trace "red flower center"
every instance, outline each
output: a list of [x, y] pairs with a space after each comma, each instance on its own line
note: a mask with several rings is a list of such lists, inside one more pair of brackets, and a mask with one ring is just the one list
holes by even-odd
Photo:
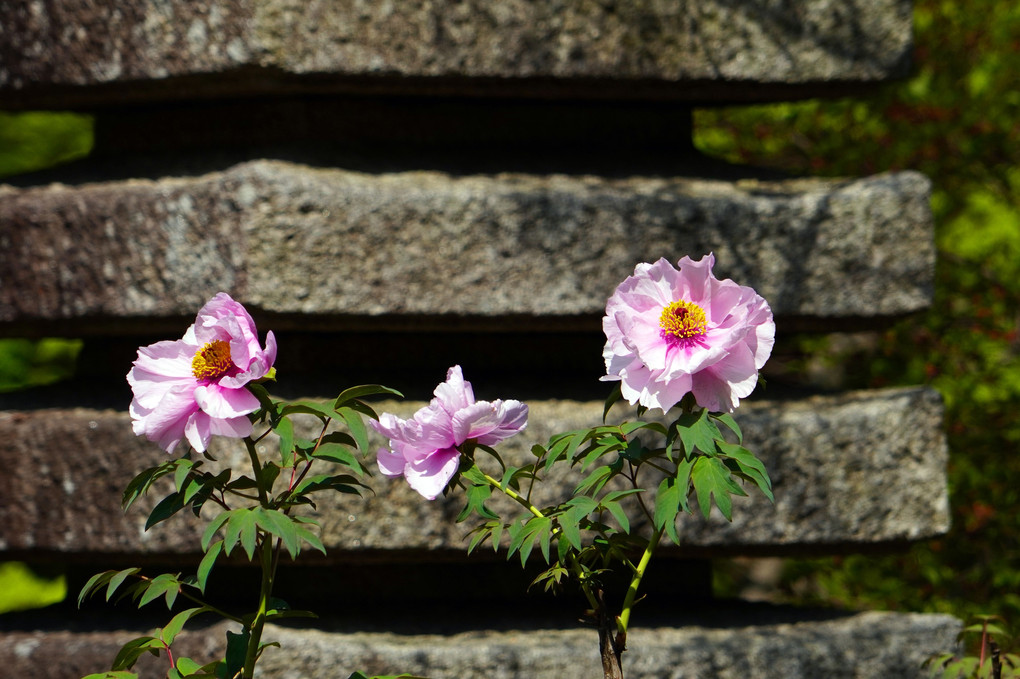
[[693, 345], [702, 345], [707, 331], [707, 320], [703, 309], [696, 304], [682, 300], [677, 300], [664, 307], [660, 316], [660, 336], [671, 346], [689, 347]]
[[215, 379], [226, 374], [234, 368], [231, 357], [229, 343], [223, 340], [216, 340], [204, 345], [195, 355], [192, 361], [192, 372], [196, 379]]

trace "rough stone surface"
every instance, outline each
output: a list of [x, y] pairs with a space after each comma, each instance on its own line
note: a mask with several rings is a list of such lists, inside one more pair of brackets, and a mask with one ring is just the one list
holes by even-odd
[[298, 315], [297, 328], [314, 313], [317, 324], [343, 328], [355, 318], [464, 316], [477, 319], [515, 317], [531, 323], [569, 323], [579, 315], [601, 316], [606, 298], [638, 262], [715, 252], [718, 274], [755, 287], [781, 316], [886, 317], [918, 310], [931, 303], [934, 263], [928, 179], [909, 171], [857, 180], [725, 181], [644, 177], [609, 179], [586, 176], [505, 174], [458, 177], [436, 172], [373, 174], [307, 167], [276, 161], [257, 161], [201, 177], [23, 189], [0, 188], [0, 322], [22, 324], [4, 332], [22, 332], [34, 321], [83, 321], [77, 332], [96, 332], [94, 319], [137, 320], [145, 330], [150, 318], [192, 315], [215, 291], [226, 290], [255, 310]]
[[[936, 393], [921, 388], [848, 394], [789, 403], [746, 403], [738, 413], [747, 446], [763, 459], [774, 481], [775, 506], [756, 491], [734, 501], [734, 523], [728, 523], [714, 511], [709, 521], [685, 516], [679, 521], [685, 556], [817, 552], [923, 539], [944, 533], [949, 525], [945, 470], [947, 452], [941, 429], [942, 404]], [[78, 409], [0, 413], [0, 463], [7, 472], [0, 476], [0, 497], [20, 497], [19, 502], [0, 505], [0, 550], [17, 553], [196, 554], [200, 525], [182, 514], [151, 532], [144, 532], [145, 510], [136, 508], [122, 515], [118, 503], [122, 489], [136, 472], [166, 457], [154, 445], [133, 436], [126, 413]], [[360, 553], [419, 551], [462, 551], [467, 527], [454, 521], [462, 506], [460, 496], [428, 503], [401, 482], [376, 475], [368, 482], [376, 492], [367, 500], [346, 496], [321, 498], [318, 505], [323, 540], [337, 558], [350, 559]], [[524, 464], [532, 444], [546, 441], [552, 433], [590, 426], [601, 420], [602, 403], [558, 401], [532, 403], [529, 430], [499, 448], [508, 464]], [[538, 505], [563, 501], [580, 477], [564, 467], [532, 497]], [[212, 451], [238, 470], [245, 470], [247, 457], [227, 440], [216, 439]], [[380, 408], [408, 415], [420, 403], [381, 404]], [[494, 499], [492, 505], [516, 514], [516, 506]], [[259, 449], [266, 455], [274, 454], [275, 445], [268, 438]]]
[[746, 99], [767, 96], [760, 85], [874, 82], [906, 75], [911, 44], [911, 3], [907, 0], [813, 0], [795, 3], [710, 1], [605, 3], [592, 0], [499, 3], [442, 1], [364, 2], [353, 0], [219, 0], [212, 2], [129, 0], [113, 4], [62, 0], [22, 0], [0, 4], [0, 97], [5, 106], [40, 106], [56, 86], [64, 102], [98, 103], [295, 91], [347, 89], [477, 93], [489, 91], [514, 94]]
[[[737, 612], [721, 627], [698, 625], [633, 627], [623, 663], [629, 679], [690, 679], [697, 676], [718, 679], [788, 679], [792, 677], [825, 677], [835, 679], [921, 679], [929, 675], [922, 665], [932, 654], [954, 650], [961, 623], [951, 616], [870, 612], [801, 622], [764, 622], [756, 620], [753, 611]], [[359, 669], [371, 674], [412, 673], [437, 679], [589, 679], [600, 675], [595, 631], [588, 629], [513, 629], [411, 634], [266, 627], [266, 640], [280, 641], [282, 648], [268, 648], [259, 666], [262, 679], [337, 679]], [[10, 675], [43, 679], [74, 679], [107, 666], [122, 643], [147, 631], [85, 632], [53, 630], [0, 632], [0, 663]], [[174, 646], [178, 653], [203, 660], [216, 658], [216, 643], [225, 637], [225, 624], [181, 634]], [[145, 657], [143, 663], [154, 675], [160, 662]]]

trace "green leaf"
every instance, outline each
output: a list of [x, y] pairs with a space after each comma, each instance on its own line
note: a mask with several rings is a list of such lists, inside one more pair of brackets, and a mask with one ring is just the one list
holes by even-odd
[[[344, 442], [332, 440], [333, 434], [331, 440], [324, 440], [317, 450], [311, 455], [315, 459], [319, 459], [343, 465], [351, 469], [360, 475], [364, 475], [368, 472], [352, 452], [344, 440]], [[352, 445], [356, 442], [344, 435]]]
[[255, 545], [256, 530], [255, 517], [250, 508], [242, 508], [228, 512], [229, 516], [224, 529], [224, 553], [229, 555], [236, 544], [241, 540], [242, 546], [248, 556], [249, 560], [253, 557]]
[[122, 497], [122, 509], [127, 510], [140, 496], [144, 495], [152, 484], [161, 477], [173, 472], [176, 468], [176, 460], [171, 460], [154, 467], [149, 468], [141, 472], [130, 481], [125, 490]]
[[690, 457], [697, 449], [707, 454], [715, 454], [715, 440], [723, 438], [718, 428], [711, 420], [708, 413], [704, 408], [698, 412], [694, 413], [683, 413], [673, 424], [677, 436], [683, 444], [686, 456]]
[[276, 425], [274, 429], [279, 438], [279, 442], [282, 462], [284, 466], [290, 466], [293, 462], [294, 436], [293, 425], [290, 419], [286, 418], [282, 418]]
[[306, 478], [291, 494], [291, 498], [325, 490], [333, 490], [343, 493], [360, 495], [359, 487], [364, 488], [368, 487], [356, 478], [348, 474], [334, 475], [323, 474]]
[[154, 637], [147, 636], [134, 639], [124, 644], [113, 661], [111, 670], [115, 672], [119, 670], [129, 670], [143, 654], [148, 653], [158, 657], [162, 645], [160, 641]]
[[[193, 463], [190, 459], [179, 459], [177, 463], [176, 469], [174, 473], [174, 481], [175, 487], [178, 492], [182, 491], [185, 480], [187, 479], [192, 469]], [[198, 464], [202, 464], [200, 460]]]
[[184, 657], [179, 657], [176, 661], [176, 669], [185, 677], [201, 673], [203, 673], [203, 668], [195, 661], [190, 658]]
[[588, 476], [577, 485], [573, 492], [574, 496], [584, 493], [596, 494], [601, 490], [613, 475], [613, 468], [607, 465], [603, 465], [594, 469]]
[[98, 573], [90, 577], [80, 591], [77, 601], [78, 608], [80, 608], [85, 599], [95, 590], [97, 590], [109, 581], [116, 572], [111, 570]]
[[653, 523], [656, 529], [664, 530], [674, 543], [680, 543], [676, 530], [675, 521], [681, 505], [681, 498], [686, 492], [686, 484], [681, 485], [676, 479], [668, 477], [661, 481], [657, 491], [653, 516]]
[[169, 574], [161, 574], [152, 579], [147, 585], [143, 594], [138, 604], [139, 609], [161, 596], [165, 597], [166, 604], [168, 609], [172, 609], [174, 603], [177, 595], [181, 587], [181, 583], [177, 575]]
[[581, 471], [584, 472], [595, 461], [606, 454], [624, 449], [626, 446], [626, 442], [615, 438], [606, 437], [598, 439], [594, 446], [586, 450], [581, 465]]
[[716, 505], [727, 520], [732, 522], [732, 503], [730, 495], [746, 495], [742, 488], [733, 481], [730, 471], [719, 458], [700, 457], [696, 460], [691, 476], [700, 508], [704, 517], [708, 518], [711, 507], [711, 498], [714, 498]]
[[487, 483], [481, 484], [473, 483], [465, 487], [465, 495], [466, 503], [464, 508], [456, 518], [458, 523], [463, 521], [469, 517], [472, 512], [477, 513], [480, 517], [488, 519], [499, 519], [497, 515], [485, 506], [485, 502], [491, 495], [491, 488]]
[[346, 423], [351, 434], [357, 443], [359, 449], [364, 453], [369, 452], [369, 448], [368, 433], [361, 415], [353, 409], [345, 406], [341, 406], [335, 411]]
[[325, 555], [326, 551], [323, 545], [317, 536], [309, 529], [301, 523], [301, 518], [295, 517], [296, 522], [295, 527], [299, 538], [307, 543], [315, 549], [321, 552]]
[[81, 679], [139, 679], [137, 674], [129, 671], [106, 671], [108, 672], [89, 674]]
[[230, 510], [222, 512], [212, 519], [203, 533], [201, 540], [201, 546], [203, 551], [207, 550], [210, 542], [215, 534], [223, 524], [229, 520], [234, 511], [246, 511], [245, 510]]
[[199, 565], [196, 575], [196, 584], [199, 590], [204, 594], [207, 580], [210, 573], [223, 547], [223, 541], [219, 540], [209, 545]]
[[296, 558], [300, 549], [300, 543], [296, 526], [293, 520], [286, 514], [277, 510], [259, 507], [254, 510], [255, 520], [258, 525], [268, 533], [281, 539], [292, 559]]
[[731, 444], [721, 441], [716, 441], [719, 452], [736, 466], [736, 471], [729, 463], [727, 466], [755, 484], [770, 501], [774, 502], [771, 480], [764, 465], [751, 451], [738, 445]]
[[177, 635], [183, 628], [186, 622], [200, 613], [210, 610], [207, 606], [202, 606], [188, 609], [177, 614], [172, 618], [170, 622], [159, 631], [159, 638], [168, 646], [172, 645]]
[[736, 435], [738, 443], [742, 443], [742, 431], [733, 417], [727, 413], [716, 413], [711, 415], [712, 418], [722, 423]]
[[611, 513], [620, 525], [621, 528], [624, 533], [629, 533], [630, 527], [629, 519], [624, 510], [619, 504], [619, 502], [602, 500], [603, 507]]
[[145, 531], [161, 522], [166, 520], [184, 508], [183, 496], [179, 492], [175, 492], [167, 496], [156, 505], [150, 513], [145, 525]]
[[613, 387], [604, 404], [603, 417], [603, 423], [606, 422], [609, 412], [615, 403], [622, 399], [621, 382], [616, 382]]
[[239, 675], [244, 666], [250, 634], [246, 628], [240, 634], [229, 631], [226, 632], [227, 640], [227, 646], [225, 656], [225, 665], [223, 668], [223, 677], [232, 678]]
[[403, 394], [396, 390], [382, 385], [372, 384], [352, 387], [342, 391], [333, 404], [333, 409], [338, 409], [343, 406], [347, 405], [354, 400], [363, 398], [367, 396], [382, 395], [395, 396], [399, 398], [403, 398]]
[[116, 573], [110, 578], [106, 592], [106, 601], [109, 601], [113, 594], [118, 588], [129, 576], [134, 575], [140, 572], [140, 568], [130, 568], [116, 572]]

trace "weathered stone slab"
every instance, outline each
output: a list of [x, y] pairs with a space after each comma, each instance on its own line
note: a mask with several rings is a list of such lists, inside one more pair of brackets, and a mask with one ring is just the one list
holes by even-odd
[[[688, 677], [712, 677], [718, 679], [788, 679], [792, 677], [830, 677], [836, 679], [921, 679], [929, 675], [922, 665], [933, 654], [956, 650], [960, 622], [951, 616], [870, 612], [812, 621], [790, 622], [760, 621], [753, 608], [733, 612], [726, 626], [705, 625], [633, 627], [623, 665], [629, 679], [682, 679]], [[260, 678], [338, 679], [358, 670], [382, 674], [408, 672], [437, 679], [590, 679], [601, 674], [597, 651], [597, 638], [594, 629], [511, 629], [412, 634], [360, 631], [335, 631], [267, 626], [265, 639], [280, 642], [282, 647], [268, 649], [260, 663]], [[107, 667], [123, 642], [149, 632], [141, 629], [115, 632], [17, 631], [0, 632], [0, 664], [13, 676], [30, 676], [36, 679], [73, 679]], [[174, 646], [177, 654], [203, 660], [215, 658], [228, 626], [220, 624], [207, 629], [182, 632]], [[145, 658], [138, 669], [158, 672], [163, 659]]]
[[[745, 403], [737, 414], [747, 445], [765, 461], [774, 482], [775, 506], [754, 490], [749, 497], [735, 499], [732, 525], [714, 512], [709, 521], [685, 515], [680, 522], [684, 556], [844, 551], [852, 547], [919, 540], [944, 533], [949, 525], [945, 472], [947, 452], [941, 429], [942, 404], [936, 393], [921, 388], [858, 393], [787, 403]], [[36, 553], [150, 554], [176, 554], [195, 558], [202, 525], [182, 514], [151, 532], [144, 532], [146, 510], [135, 508], [125, 516], [119, 510], [120, 492], [136, 472], [166, 457], [157, 447], [133, 435], [125, 413], [79, 409], [1, 413], [0, 427], [0, 497], [18, 497], [20, 501], [0, 504], [0, 550], [17, 555]], [[453, 521], [462, 507], [460, 500], [425, 501], [402, 482], [377, 475], [368, 482], [376, 493], [365, 500], [349, 496], [321, 497], [318, 502], [321, 537], [335, 559], [346, 560], [368, 552], [399, 559], [399, 552], [461, 551], [468, 526]], [[524, 464], [534, 443], [543, 443], [555, 433], [600, 423], [602, 403], [542, 400], [531, 405], [529, 430], [499, 448], [508, 464]], [[538, 506], [562, 501], [581, 477], [564, 467], [532, 496]], [[239, 470], [246, 469], [247, 455], [233, 441], [214, 439], [213, 453]], [[384, 410], [408, 414], [421, 404], [382, 404]], [[268, 438], [259, 447], [268, 457], [279, 452]], [[497, 498], [491, 505], [509, 511], [518, 508]]]
[[215, 291], [228, 291], [253, 309], [284, 316], [273, 327], [305, 329], [314, 314], [315, 328], [349, 329], [365, 319], [432, 320], [459, 317], [461, 329], [484, 326], [487, 318], [529, 327], [572, 328], [579, 316], [598, 319], [611, 292], [640, 262], [715, 252], [718, 274], [757, 288], [779, 316], [876, 319], [915, 311], [931, 304], [934, 264], [928, 179], [910, 171], [857, 180], [725, 181], [641, 177], [611, 179], [583, 176], [511, 174], [457, 177], [435, 172], [368, 174], [260, 160], [201, 177], [23, 189], [0, 188], [0, 318], [6, 334], [29, 333], [33, 323], [79, 321], [60, 330], [87, 334], [127, 330], [153, 332], [152, 320], [171, 316], [190, 317]]
[[211, 2], [128, 0], [114, 4], [59, 0], [44, 3], [26, 1], [0, 4], [0, 106], [13, 107], [79, 106], [128, 102], [298, 92], [373, 91], [590, 97], [752, 100], [818, 95], [849, 83], [872, 83], [907, 74], [911, 44], [911, 3], [907, 0], [813, 0], [795, 3], [708, 1], [672, 3], [638, 2], [608, 3], [583, 0], [542, 3], [430, 2], [368, 3], [351, 0], [248, 0]]

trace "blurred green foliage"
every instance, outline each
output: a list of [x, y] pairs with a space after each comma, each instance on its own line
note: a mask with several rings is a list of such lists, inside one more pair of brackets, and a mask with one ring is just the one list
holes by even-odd
[[945, 396], [951, 458], [949, 472], [953, 528], [947, 537], [914, 548], [906, 555], [879, 558], [864, 556], [789, 562], [784, 583], [791, 597], [854, 607], [950, 612], [965, 618], [977, 613], [998, 613], [1014, 624], [1020, 623], [1020, 364], [1020, 94], [1020, 5], [1011, 1], [915, 0], [915, 74], [909, 81], [887, 86], [870, 98], [696, 111], [695, 144], [705, 152], [735, 162], [785, 169], [793, 173], [828, 176], [860, 176], [887, 170], [917, 169], [932, 179], [938, 261], [933, 309], [886, 332], [874, 351], [829, 357], [862, 367], [846, 377], [848, 388], [927, 383]]
[[61, 575], [41, 574], [20, 562], [0, 563], [0, 613], [37, 608], [63, 601], [67, 594], [65, 578]]
[[35, 386], [50, 384], [73, 376], [77, 357], [82, 345], [81, 340], [71, 340], [49, 338], [39, 340], [17, 339], [0, 339], [0, 392], [9, 392]]
[[65, 112], [36, 112], [14, 113], [0, 112], [0, 177], [13, 175], [38, 170], [86, 156], [91, 150], [93, 143], [93, 122], [90, 116]]
[[[82, 157], [90, 152], [93, 142], [92, 117], [77, 114], [44, 112], [14, 113], [0, 112], [0, 177], [35, 171]], [[0, 392], [8, 392], [52, 383], [72, 377], [81, 342], [77, 340], [53, 339], [0, 339]], [[0, 613], [44, 606], [61, 601], [66, 597], [66, 587], [63, 575], [41, 571], [19, 562], [0, 563]]]

